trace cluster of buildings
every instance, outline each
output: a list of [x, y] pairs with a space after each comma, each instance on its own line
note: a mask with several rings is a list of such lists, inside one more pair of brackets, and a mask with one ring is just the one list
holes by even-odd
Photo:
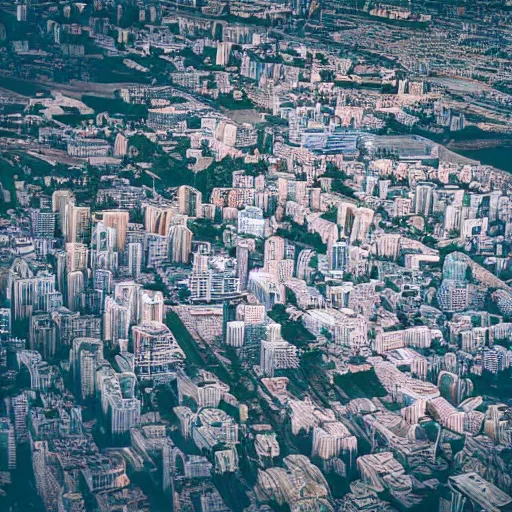
[[[373, 2], [350, 7], [341, 1], [104, 1], [50, 4], [20, 1], [0, 9], [0, 61], [9, 81], [38, 78], [35, 90], [0, 92], [0, 411], [0, 509], [17, 510], [28, 500], [58, 512], [172, 510], [206, 512], [289, 510], [347, 512], [410, 510], [503, 511], [512, 509], [512, 284], [512, 178], [507, 172], [455, 154], [436, 142], [478, 133], [486, 141], [509, 134], [511, 67], [499, 47], [508, 48], [510, 13], [493, 5], [454, 7], [436, 2]], [[25, 499], [19, 494], [21, 473], [30, 481]], [[75, 80], [56, 91], [43, 84]]]

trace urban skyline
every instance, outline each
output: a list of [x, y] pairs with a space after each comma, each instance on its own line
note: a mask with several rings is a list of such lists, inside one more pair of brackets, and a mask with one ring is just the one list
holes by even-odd
[[509, 0], [107, 0], [62, 1], [0, 0], [0, 510], [12, 512], [501, 512], [512, 511], [512, 5]]

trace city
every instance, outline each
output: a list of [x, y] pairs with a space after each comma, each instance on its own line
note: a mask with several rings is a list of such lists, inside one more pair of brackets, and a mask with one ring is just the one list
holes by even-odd
[[0, 0], [0, 510], [8, 512], [434, 512], [512, 512], [512, 1], [501, 0]]

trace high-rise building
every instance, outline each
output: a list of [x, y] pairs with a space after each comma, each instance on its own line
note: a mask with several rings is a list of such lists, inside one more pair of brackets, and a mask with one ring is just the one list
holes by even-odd
[[125, 136], [120, 133], [118, 133], [115, 140], [114, 145], [114, 156], [116, 157], [120, 157], [122, 158], [126, 156], [128, 148], [128, 140]]
[[147, 233], [145, 242], [146, 252], [146, 268], [160, 268], [164, 262], [168, 260], [169, 256], [169, 240], [167, 236]]
[[0, 471], [10, 471], [16, 469], [16, 446], [15, 431], [11, 422], [5, 418], [0, 418]]
[[238, 212], [238, 233], [251, 235], [256, 237], [263, 238], [265, 234], [265, 221], [263, 217], [263, 211], [259, 208], [255, 206], [246, 206], [245, 209]]
[[303, 280], [307, 283], [311, 283], [317, 265], [313, 262], [318, 259], [314, 250], [308, 249], [304, 249], [298, 254], [296, 266], [296, 278]]
[[223, 310], [222, 329], [222, 333], [223, 341], [226, 342], [227, 330], [227, 326], [228, 322], [235, 321], [236, 319], [236, 312], [237, 302], [231, 300], [227, 300], [223, 302]]
[[123, 281], [115, 284], [114, 298], [117, 302], [127, 307], [130, 314], [130, 323], [137, 323], [137, 317], [139, 309], [138, 303], [140, 296], [141, 285], [133, 281]]
[[364, 241], [368, 235], [369, 229], [373, 221], [374, 214], [374, 210], [369, 208], [359, 207], [351, 203], [344, 202], [339, 205], [337, 222], [340, 227], [340, 236], [349, 237], [351, 242], [358, 241]]
[[347, 270], [349, 261], [349, 246], [346, 239], [341, 240], [336, 242], [331, 245], [329, 253], [329, 270], [343, 274]]
[[235, 259], [230, 258], [212, 257], [197, 253], [195, 253], [192, 272], [189, 276], [188, 281], [188, 286], [192, 300], [199, 300], [208, 302], [222, 300], [234, 297], [240, 293], [240, 282], [237, 275]]
[[370, 352], [370, 342], [368, 338], [368, 323], [366, 317], [355, 312], [354, 310], [346, 308], [340, 309], [327, 308], [325, 309], [311, 309], [306, 312], [302, 319], [305, 327], [315, 336], [319, 336], [326, 331], [330, 333], [330, 338], [333, 344], [333, 348], [349, 351], [351, 355], [368, 355]]
[[103, 339], [111, 343], [115, 346], [119, 345], [120, 341], [124, 340], [128, 340], [131, 315], [130, 309], [128, 305], [120, 304], [112, 297], [106, 297], [104, 306], [103, 321]]
[[66, 268], [67, 272], [84, 271], [88, 268], [88, 249], [86, 245], [81, 243], [66, 243], [66, 253], [67, 257]]
[[100, 338], [101, 336], [101, 317], [93, 315], [80, 315], [72, 319], [72, 327], [73, 337]]
[[52, 195], [52, 211], [57, 213], [57, 225], [61, 232], [64, 236], [67, 232], [66, 225], [66, 209], [67, 205], [71, 203], [74, 199], [73, 193], [69, 190], [55, 190]]
[[196, 404], [198, 408], [210, 408], [218, 406], [224, 394], [229, 391], [229, 387], [217, 379], [215, 375], [209, 372], [203, 370], [199, 372], [198, 376], [193, 379], [188, 376], [181, 368], [177, 373], [177, 378], [178, 398], [180, 405], [191, 401]]
[[85, 286], [84, 273], [79, 270], [67, 273], [67, 284], [66, 288], [67, 292], [67, 307], [72, 311], [80, 311], [83, 305], [83, 294], [85, 291]]
[[38, 209], [33, 209], [31, 213], [32, 233], [34, 237], [41, 238], [53, 238], [55, 235], [55, 230], [57, 214], [51, 211], [45, 211]]
[[283, 304], [285, 301], [285, 293], [284, 286], [279, 283], [276, 275], [266, 272], [261, 272], [251, 271], [249, 275], [248, 288], [265, 307], [268, 310], [272, 310], [276, 304]]
[[274, 376], [275, 370], [282, 369], [289, 369], [298, 368], [299, 364], [299, 360], [296, 347], [283, 339], [275, 341], [262, 341], [261, 346], [261, 353], [260, 366], [263, 373], [269, 376]]
[[10, 309], [6, 308], [0, 308], [0, 340], [6, 339], [10, 337], [11, 333], [11, 313]]
[[89, 243], [90, 239], [91, 212], [89, 207], [78, 207], [72, 202], [66, 204], [65, 213], [66, 242], [77, 242], [86, 244]]
[[148, 203], [143, 205], [145, 210], [145, 228], [146, 232], [164, 236], [167, 236], [171, 222], [172, 217], [175, 215], [175, 211], [168, 205], [152, 204]]
[[250, 304], [239, 304], [236, 308], [236, 320], [242, 321], [247, 325], [261, 324], [265, 322], [266, 314], [265, 308], [263, 304], [252, 303]]
[[96, 370], [96, 388], [100, 395], [100, 401], [103, 413], [108, 423], [108, 429], [111, 435], [116, 438], [127, 434], [131, 428], [137, 426], [140, 421], [141, 404], [139, 399], [134, 398], [134, 390], [136, 382], [136, 378], [132, 373], [116, 374], [111, 365], [107, 363], [103, 363], [101, 367]]
[[37, 350], [42, 355], [44, 359], [49, 359], [55, 355], [57, 348], [57, 328], [55, 323], [49, 313], [40, 313], [32, 316], [30, 322], [29, 341], [31, 350]]
[[186, 357], [169, 329], [165, 324], [158, 322], [148, 322], [143, 324], [132, 327], [132, 335], [133, 351], [135, 355], [135, 370], [137, 374], [143, 378], [153, 378], [159, 375], [168, 374], [175, 374], [178, 368], [182, 367]]
[[178, 188], [178, 209], [180, 214], [185, 215], [192, 217], [200, 217], [202, 210], [202, 195], [199, 191], [192, 187], [187, 185], [184, 185]]
[[42, 310], [41, 304], [44, 304], [44, 299], [46, 295], [51, 294], [55, 292], [55, 275], [49, 275], [42, 273], [37, 275], [25, 278], [14, 278], [12, 286], [12, 302], [13, 320], [22, 320], [28, 318], [33, 312]]
[[458, 281], [450, 279], [443, 279], [437, 293], [437, 297], [439, 304], [441, 310], [447, 312], [461, 312], [468, 308], [470, 301], [468, 286], [465, 282]]
[[25, 4], [18, 4], [16, 9], [16, 13], [17, 21], [20, 22], [26, 22], [27, 20], [28, 10], [28, 6]]
[[51, 311], [52, 319], [55, 323], [57, 328], [57, 337], [59, 346], [64, 345], [69, 346], [74, 335], [73, 325], [73, 321], [81, 315], [77, 312], [74, 312], [63, 306]]
[[58, 250], [54, 252], [54, 261], [56, 284], [56, 289], [61, 293], [65, 294], [66, 284], [67, 281], [66, 276], [66, 272], [67, 260], [68, 256], [66, 252], [62, 250]]
[[78, 337], [73, 340], [73, 344], [70, 353], [70, 362], [72, 370], [74, 382], [77, 390], [83, 400], [94, 397], [95, 393], [96, 377], [96, 369], [99, 363], [103, 358], [103, 344], [100, 339], [94, 338]]
[[110, 210], [102, 212], [103, 216], [103, 223], [106, 228], [114, 228], [116, 233], [116, 251], [123, 251], [125, 248], [126, 236], [129, 219], [129, 212], [121, 210]]
[[396, 261], [398, 258], [401, 245], [402, 236], [397, 233], [390, 233], [388, 234], [384, 234], [377, 236], [375, 242], [375, 246], [376, 252], [378, 257], [390, 259]]
[[468, 265], [468, 261], [466, 257], [460, 253], [455, 252], [447, 255], [444, 262], [443, 267], [443, 278], [452, 280], [457, 281], [462, 283], [466, 281], [469, 266]]
[[243, 321], [232, 321], [227, 323], [226, 330], [226, 339], [225, 341], [226, 345], [238, 348], [243, 347], [244, 341], [245, 325]]
[[162, 292], [158, 291], [143, 290], [141, 290], [138, 305], [139, 306], [138, 323], [158, 322], [162, 324], [164, 316], [164, 298]]
[[285, 242], [283, 238], [277, 236], [273, 236], [265, 240], [264, 253], [264, 271], [268, 273], [277, 278], [279, 273], [279, 262], [284, 259], [285, 249]]
[[128, 271], [131, 277], [137, 280], [140, 276], [142, 266], [143, 252], [141, 243], [128, 243]]
[[432, 211], [433, 206], [434, 196], [435, 184], [428, 182], [422, 182], [417, 184], [415, 191], [414, 198], [414, 212], [425, 217], [429, 216]]
[[374, 216], [374, 210], [370, 208], [365, 208], [361, 207], [357, 209], [352, 230], [350, 237], [351, 242], [358, 241], [362, 242], [368, 237], [369, 229], [372, 224]]
[[117, 235], [116, 231], [114, 227], [107, 227], [103, 221], [100, 221], [94, 226], [92, 234], [91, 247], [96, 254], [115, 251], [116, 247], [116, 239]]
[[249, 264], [250, 244], [246, 239], [241, 239], [237, 241], [236, 249], [237, 269], [237, 274], [240, 281], [240, 289], [243, 290], [247, 289], [249, 270]]
[[11, 398], [11, 406], [14, 423], [15, 434], [17, 443], [22, 443], [28, 440], [27, 418], [29, 410], [29, 406], [27, 394], [24, 392], [19, 395]]
[[192, 240], [193, 236], [192, 231], [185, 226], [181, 225], [172, 225], [169, 231], [169, 251], [170, 261], [174, 263], [180, 263], [185, 264], [189, 263], [190, 255], [192, 247]]
[[113, 287], [113, 275], [111, 271], [102, 269], [95, 269], [93, 276], [93, 285], [95, 290], [100, 290], [104, 296], [111, 294]]

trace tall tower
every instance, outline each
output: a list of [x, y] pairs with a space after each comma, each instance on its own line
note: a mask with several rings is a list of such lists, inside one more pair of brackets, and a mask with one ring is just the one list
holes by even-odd
[[160, 235], [167, 236], [171, 222], [172, 217], [175, 215], [175, 211], [169, 206], [149, 204], [145, 204], [145, 226], [146, 232]]
[[133, 349], [135, 356], [135, 370], [137, 374], [148, 377], [152, 377], [159, 374], [165, 374], [174, 373], [184, 364], [185, 356], [173, 335], [167, 326], [159, 322], [149, 322], [141, 325], [134, 326], [132, 329]]
[[73, 202], [66, 205], [66, 211], [65, 215], [66, 239], [67, 242], [78, 242], [87, 244], [90, 240], [90, 234], [91, 212], [89, 207], [77, 207]]
[[72, 311], [80, 311], [82, 304], [82, 295], [85, 290], [85, 286], [84, 275], [82, 271], [77, 270], [77, 271], [67, 273], [67, 307]]
[[268, 238], [265, 242], [264, 251], [264, 270], [277, 278], [279, 271], [279, 262], [284, 259], [285, 247], [285, 243], [283, 238], [276, 236]]
[[70, 360], [74, 381], [76, 388], [79, 392], [82, 399], [93, 398], [95, 393], [96, 369], [99, 361], [103, 359], [103, 345], [100, 339], [84, 337], [78, 337], [73, 340], [73, 345], [70, 351]]
[[250, 250], [249, 243], [246, 239], [241, 239], [237, 241], [236, 251], [237, 267], [237, 273], [240, 280], [240, 288], [244, 291], [247, 287], [249, 271], [249, 258]]
[[337, 272], [345, 272], [348, 266], [349, 251], [349, 247], [346, 238], [332, 244], [331, 249], [329, 253], [329, 270]]
[[109, 211], [103, 211], [103, 224], [108, 228], [114, 228], [116, 231], [116, 249], [119, 251], [123, 251], [125, 247], [126, 236], [127, 228], [129, 220], [129, 214], [127, 211], [119, 210], [113, 210]]
[[187, 264], [189, 261], [192, 248], [192, 240], [193, 236], [192, 231], [185, 226], [181, 225], [174, 225], [170, 227], [169, 236], [170, 262]]
[[201, 192], [190, 186], [185, 185], [178, 188], [178, 194], [179, 214], [186, 215], [192, 217], [198, 217], [200, 216], [202, 201], [202, 196]]
[[128, 243], [128, 267], [129, 273], [134, 279], [138, 279], [140, 276], [142, 265], [142, 260], [143, 256], [142, 245], [139, 243]]

